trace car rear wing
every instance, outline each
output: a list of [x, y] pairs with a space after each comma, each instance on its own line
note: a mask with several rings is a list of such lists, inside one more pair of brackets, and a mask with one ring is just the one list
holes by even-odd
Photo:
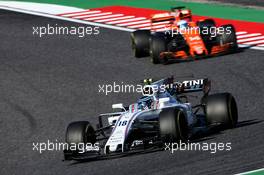
[[193, 92], [202, 91], [205, 93], [203, 94], [208, 94], [211, 88], [211, 81], [209, 79], [205, 78], [206, 79], [189, 80], [188, 80], [181, 82], [174, 82], [176, 86], [176, 88], [179, 92], [184, 93]]
[[162, 22], [167, 21], [174, 21], [175, 19], [175, 17], [169, 13], [160, 13], [158, 14], [154, 14], [151, 18], [151, 22], [154, 23]]
[[171, 11], [173, 12], [177, 10], [181, 10], [187, 8], [184, 6], [179, 6], [175, 7], [171, 7]]
[[174, 77], [172, 76], [167, 78], [158, 80], [153, 82], [153, 79], [145, 79], [144, 81], [144, 85], [150, 85], [162, 88], [164, 88], [164, 87], [171, 90], [176, 93], [187, 93], [192, 92], [203, 91], [204, 93], [204, 95], [208, 95], [209, 92], [211, 88], [211, 82], [208, 78], [202, 79], [191, 80], [179, 81], [174, 81]]

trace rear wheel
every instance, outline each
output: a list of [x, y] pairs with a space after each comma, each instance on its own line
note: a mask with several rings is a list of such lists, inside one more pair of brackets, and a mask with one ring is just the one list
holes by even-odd
[[182, 110], [175, 108], [166, 108], [168, 109], [163, 109], [160, 114], [159, 122], [160, 130], [160, 135], [163, 142], [183, 141], [186, 141], [188, 137], [188, 124], [184, 113]]
[[131, 33], [132, 50], [135, 57], [137, 57], [137, 58], [149, 56], [149, 47], [150, 31], [148, 30], [138, 30], [136, 31]]
[[164, 37], [160, 36], [154, 36], [156, 35], [152, 36], [150, 44], [150, 48], [151, 62], [155, 64], [161, 63], [165, 63], [167, 61], [166, 58], [161, 58], [160, 54], [163, 52], [165, 52], [167, 50], [166, 41]]
[[219, 39], [219, 44], [222, 45], [230, 43], [228, 44], [230, 44], [232, 49], [237, 49], [238, 47], [236, 35], [236, 32], [234, 26], [230, 24], [226, 25], [225, 25], [218, 27], [222, 29], [218, 31], [219, 35], [218, 37]]
[[209, 95], [206, 99], [206, 108], [205, 106], [206, 120], [208, 125], [215, 124], [220, 124], [225, 128], [223, 129], [229, 128], [233, 128], [237, 125], [238, 115], [236, 102], [233, 96], [229, 93], [219, 93], [221, 94], [217, 94]]

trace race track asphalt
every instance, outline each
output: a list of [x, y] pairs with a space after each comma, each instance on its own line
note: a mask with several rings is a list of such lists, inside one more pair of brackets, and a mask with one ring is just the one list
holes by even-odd
[[[128, 174], [231, 174], [264, 167], [264, 131], [263, 103], [264, 83], [264, 67], [263, 51], [247, 49], [240, 53], [203, 60], [184, 63], [164, 65], [154, 65], [150, 63], [148, 58], [140, 59], [133, 58], [130, 50], [129, 33], [115, 30], [100, 28], [100, 34], [81, 38], [74, 36], [47, 36], [40, 38], [32, 34], [32, 26], [44, 26], [48, 24], [62, 26], [78, 26], [78, 24], [0, 10], [0, 35], [1, 39], [0, 48], [0, 146], [0, 175], [17, 174], [21, 175], [28, 174], [106, 174], [111, 175]], [[98, 92], [98, 84], [113, 84], [114, 81], [135, 84], [147, 77], [166, 77], [171, 75], [178, 77], [184, 77], [188, 79], [209, 77], [212, 81], [212, 92], [231, 92], [237, 100], [239, 111], [239, 122], [238, 127], [232, 130], [228, 130], [207, 137], [203, 142], [232, 142], [232, 151], [221, 151], [214, 154], [201, 151], [181, 151], [171, 154], [167, 151], [162, 151], [108, 160], [81, 163], [67, 162], [62, 162], [63, 156], [62, 151], [46, 151], [41, 154], [33, 150], [32, 142], [64, 141], [65, 130], [70, 121], [83, 120], [89, 120], [94, 124], [99, 113], [111, 112], [111, 104], [121, 102], [128, 104], [134, 102], [139, 95], [135, 93], [118, 93], [106, 95]]]

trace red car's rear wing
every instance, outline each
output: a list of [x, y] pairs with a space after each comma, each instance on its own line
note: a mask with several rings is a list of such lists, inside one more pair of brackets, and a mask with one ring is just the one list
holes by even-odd
[[161, 13], [159, 14], [154, 14], [151, 18], [151, 22], [154, 23], [168, 21], [173, 21], [175, 20], [175, 16], [174, 16], [169, 13]]

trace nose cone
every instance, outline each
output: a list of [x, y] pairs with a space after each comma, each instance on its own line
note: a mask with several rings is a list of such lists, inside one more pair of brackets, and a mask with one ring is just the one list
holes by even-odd
[[112, 144], [111, 146], [110, 144], [109, 151], [111, 152], [115, 152], [117, 150], [117, 146], [119, 145], [115, 144]]
[[204, 51], [202, 47], [195, 47], [195, 51], [197, 55], [200, 55], [204, 53]]

